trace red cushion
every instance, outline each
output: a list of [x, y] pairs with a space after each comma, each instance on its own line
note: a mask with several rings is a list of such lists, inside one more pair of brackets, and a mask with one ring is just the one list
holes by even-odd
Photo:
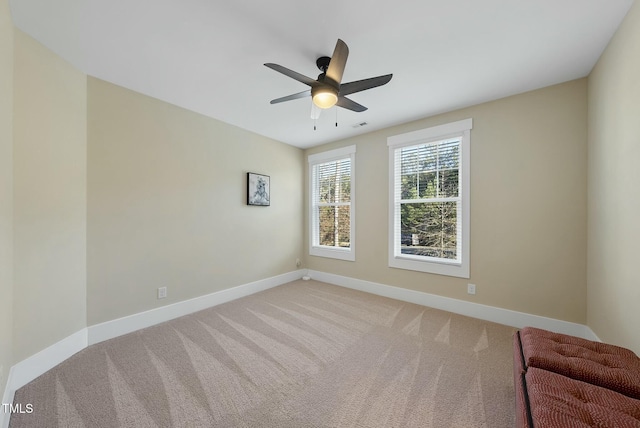
[[640, 401], [616, 392], [584, 382], [579, 381], [551, 372], [532, 367], [527, 371], [526, 378], [532, 417], [536, 428], [555, 427], [599, 427], [640, 428]]
[[640, 359], [630, 350], [616, 346], [525, 326], [520, 332], [523, 351], [526, 366], [549, 370], [571, 378], [583, 381], [619, 392], [633, 398], [640, 399]]

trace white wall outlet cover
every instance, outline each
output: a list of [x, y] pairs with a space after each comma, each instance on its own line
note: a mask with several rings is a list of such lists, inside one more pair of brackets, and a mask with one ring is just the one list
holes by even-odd
[[157, 298], [159, 299], [166, 298], [167, 296], [167, 287], [159, 287], [157, 291]]

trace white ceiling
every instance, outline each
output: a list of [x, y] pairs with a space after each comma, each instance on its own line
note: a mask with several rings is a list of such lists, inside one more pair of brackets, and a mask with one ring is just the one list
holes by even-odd
[[[14, 24], [87, 74], [292, 145], [305, 148], [475, 104], [587, 76], [634, 0], [402, 0], [394, 2], [379, 0], [271, 0], [11, 0]], [[349, 96], [370, 109], [361, 114], [338, 108], [337, 115], [339, 126], [335, 128], [336, 108], [323, 112], [314, 132], [310, 97], [271, 106], [269, 100], [308, 89], [304, 85], [262, 65], [272, 61], [315, 79], [319, 73], [314, 61], [321, 55], [331, 56], [337, 39], [343, 39], [351, 50], [342, 82], [393, 73], [393, 79], [387, 85]], [[368, 126], [353, 128], [360, 122], [368, 122]]]

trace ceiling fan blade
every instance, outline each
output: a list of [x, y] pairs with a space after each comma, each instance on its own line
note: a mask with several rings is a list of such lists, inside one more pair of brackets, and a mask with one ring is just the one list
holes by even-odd
[[349, 53], [349, 49], [345, 42], [340, 39], [338, 39], [326, 73], [325, 82], [328, 77], [338, 88], [341, 82], [343, 74], [346, 64]]
[[310, 89], [305, 91], [279, 98], [270, 101], [270, 104], [275, 104], [283, 102], [297, 99], [306, 97], [310, 97], [311, 93]]
[[380, 76], [375, 77], [347, 83], [341, 85], [339, 91], [339, 95], [347, 95], [358, 92], [373, 88], [384, 85], [390, 81], [393, 75], [389, 73], [388, 75]]
[[320, 84], [315, 80], [294, 71], [280, 65], [272, 63], [265, 63], [264, 65], [270, 68], [287, 76], [307, 85], [312, 87]]
[[357, 112], [362, 112], [367, 110], [367, 107], [357, 103], [350, 99], [343, 96], [339, 96], [336, 105], [337, 105], [343, 108]]

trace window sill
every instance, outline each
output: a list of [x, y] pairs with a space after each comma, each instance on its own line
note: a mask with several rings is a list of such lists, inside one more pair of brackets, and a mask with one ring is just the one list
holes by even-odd
[[312, 246], [309, 252], [311, 256], [316, 256], [336, 259], [348, 261], [355, 261], [355, 254], [353, 249], [346, 249], [326, 247], [316, 246]]
[[433, 262], [400, 257], [390, 257], [389, 262], [389, 267], [435, 274], [449, 276], [464, 278], [469, 279], [469, 269], [468, 265], [456, 263], [451, 263]]

